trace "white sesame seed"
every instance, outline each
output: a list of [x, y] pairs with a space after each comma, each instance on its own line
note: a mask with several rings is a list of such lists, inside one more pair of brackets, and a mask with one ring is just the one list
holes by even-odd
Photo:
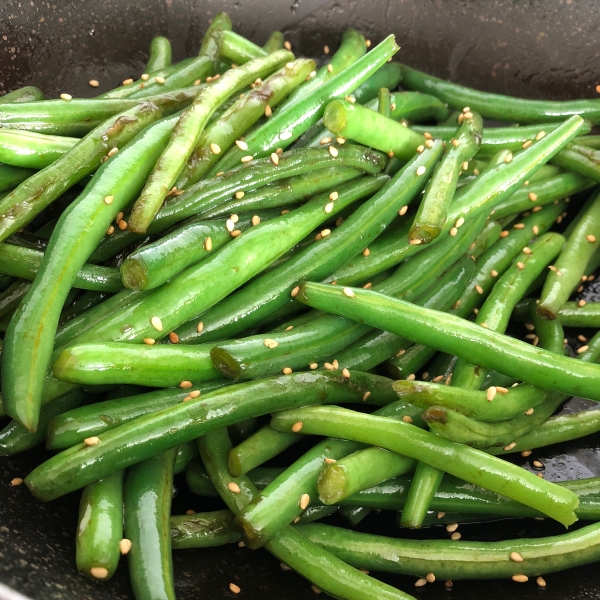
[[22, 484], [24, 480], [23, 479], [19, 477], [16, 477], [11, 480], [10, 484], [14, 487], [18, 486]]
[[446, 526], [446, 531], [450, 533], [451, 533], [455, 532], [458, 528], [458, 523], [451, 523]]
[[454, 533], [450, 536], [453, 541], [455, 541], [461, 539], [461, 533], [457, 532]]
[[212, 249], [212, 241], [211, 237], [207, 237], [204, 242], [204, 249], [207, 251], [211, 251]]
[[247, 151], [248, 149], [248, 145], [245, 141], [241, 140], [236, 140], [235, 143], [238, 148], [243, 151]]
[[329, 154], [334, 158], [338, 156], [338, 150], [333, 146], [329, 146], [328, 149]]
[[455, 226], [457, 228], [461, 227], [464, 223], [465, 221], [464, 217], [461, 217], [456, 221]]
[[163, 327], [161, 319], [157, 316], [153, 316], [150, 321], [152, 326], [157, 330], [162, 332], [163, 328]]
[[595, 236], [590, 234], [586, 236], [586, 240], [591, 243], [595, 243], [596, 242], [596, 238]]
[[251, 161], [253, 160], [253, 156], [251, 155], [247, 155], [243, 157], [239, 160], [243, 163], [246, 163]]
[[204, 327], [203, 322], [199, 322], [197, 326], [197, 332], [200, 333], [203, 331]]
[[264, 112], [264, 113], [267, 118], [272, 116], [272, 110], [270, 106], [268, 105], [266, 105]]
[[314, 362], [313, 362], [309, 364], [309, 368], [312, 370], [316, 370], [318, 367], [318, 363]]
[[332, 212], [334, 207], [334, 203], [332, 202], [330, 202], [326, 204], [324, 209], [326, 213], [330, 213]]
[[505, 163], [509, 163], [512, 162], [513, 158], [513, 156], [511, 152], [510, 152], [505, 156], [504, 161]]
[[346, 142], [346, 138], [345, 138], [341, 136], [336, 136], [336, 142], [341, 145], [342, 145]]
[[254, 214], [251, 221], [253, 226], [260, 224], [261, 220], [259, 216], [255, 215]]
[[272, 349], [276, 348], [279, 344], [276, 340], [268, 338], [266, 338], [263, 342], [264, 345], [269, 348]]
[[66, 93], [63, 93], [59, 95], [62, 100], [69, 101], [73, 98], [72, 97], [70, 94]]
[[343, 368], [345, 369], [342, 369], [342, 376], [347, 379], [349, 379], [351, 375], [350, 374], [349, 370], [347, 368]]
[[233, 221], [231, 219], [227, 219], [226, 223], [226, 227], [229, 232], [231, 232], [235, 229], [235, 225]]
[[100, 84], [98, 80], [93, 79], [88, 82], [90, 86], [95, 88], [99, 87]]
[[308, 506], [310, 502], [310, 498], [309, 494], [304, 493], [300, 498], [299, 505], [301, 509], [301, 510], [305, 510]]
[[290, 367], [286, 367], [282, 369], [282, 373], [286, 375], [288, 375], [292, 373], [293, 371]]
[[233, 493], [240, 493], [241, 491], [239, 485], [235, 482], [232, 481], [227, 484], [228, 489]]
[[343, 294], [350, 298], [354, 298], [355, 297], [355, 293], [354, 292], [351, 288], [348, 287], [344, 287], [342, 291], [343, 291]]
[[325, 137], [320, 140], [320, 145], [325, 145], [330, 143], [334, 140], [333, 139], [332, 137]]
[[210, 147], [211, 152], [216, 155], [220, 154], [221, 153], [221, 149], [219, 145], [215, 143], [210, 143], [209, 147]]
[[505, 451], [509, 451], [513, 449], [516, 445], [516, 442], [512, 442], [503, 448]]
[[497, 390], [495, 386], [490, 386], [486, 391], [486, 396], [487, 400], [491, 402], [497, 394]]
[[303, 425], [303, 423], [301, 422], [297, 422], [292, 425], [291, 430], [292, 431], [296, 433], [297, 433], [302, 429]]
[[90, 573], [94, 578], [99, 579], [104, 579], [108, 576], [109, 572], [105, 567], [93, 567], [91, 568], [90, 569]]
[[[540, 576], [536, 578], [536, 582], [539, 587], [541, 588], [545, 588], [547, 584], [543, 577]], [[600, 87], [599, 85], [598, 87]]]
[[164, 77], [158, 76], [154, 78], [156, 79], [155, 80], [159, 85], [163, 85], [165, 82], [166, 81]]
[[453, 235], [453, 237], [457, 235], [458, 231], [456, 227], [452, 227], [449, 232], [452, 237]]
[[270, 158], [272, 163], [276, 166], [280, 165], [279, 164], [279, 155], [275, 152], [273, 153], [271, 153]]
[[518, 552], [514, 551], [510, 553], [510, 559], [515, 562], [523, 562], [524, 560], [523, 558]]
[[291, 51], [291, 44], [288, 40], [284, 41], [284, 48], [289, 51]]
[[426, 167], [422, 165], [417, 168], [416, 173], [417, 176], [422, 176], [426, 171]]
[[84, 439], [84, 444], [87, 446], [95, 446], [99, 444], [100, 440], [97, 436], [93, 436]]
[[106, 196], [104, 199], [104, 203], [108, 205], [109, 205], [113, 202], [114, 198], [114, 196], [110, 195], [111, 196]]
[[409, 242], [410, 245], [420, 245], [422, 242], [422, 240], [418, 239], [410, 239]]
[[512, 576], [512, 580], [516, 582], [523, 583], [528, 581], [528, 576], [521, 574], [517, 574]]
[[362, 398], [362, 401], [367, 401], [371, 394], [371, 392], [370, 391], [366, 391]]
[[143, 339], [144, 344], [149, 345], [153, 345], [157, 342], [156, 341], [155, 339], [146, 337], [146, 338]]
[[542, 139], [547, 134], [543, 131], [541, 131], [535, 136], [535, 140], [538, 141]]
[[420, 578], [414, 583], [415, 587], [422, 587], [426, 585], [427, 584], [427, 580], [424, 578]]
[[366, 248], [362, 251], [362, 255], [366, 257], [368, 257], [370, 254], [370, 250], [367, 248]]

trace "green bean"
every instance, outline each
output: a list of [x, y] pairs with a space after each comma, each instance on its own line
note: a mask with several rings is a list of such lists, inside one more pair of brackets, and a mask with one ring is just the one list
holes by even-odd
[[[280, 533], [266, 545], [267, 550], [300, 574], [314, 583], [318, 588], [335, 597], [345, 598], [349, 600], [413, 600], [413, 597], [371, 578], [367, 575], [351, 568], [328, 553], [320, 550], [290, 526], [286, 526]], [[246, 476], [232, 479], [226, 468], [227, 454], [231, 448], [231, 444], [224, 429], [213, 431], [198, 441], [202, 458], [212, 481], [221, 497], [236, 516], [252, 499], [258, 491]], [[230, 486], [233, 482], [241, 493], [233, 493]]]
[[464, 119], [456, 137], [437, 167], [428, 183], [409, 234], [409, 240], [418, 240], [422, 243], [428, 243], [440, 234], [446, 222], [450, 203], [455, 193], [458, 180], [459, 172], [465, 163], [471, 160], [477, 151], [482, 136], [483, 122], [479, 115], [471, 113], [472, 116]]
[[167, 193], [171, 188], [197, 144], [210, 116], [221, 103], [234, 93], [249, 84], [257, 77], [271, 74], [276, 68], [292, 59], [293, 55], [286, 51], [279, 51], [251, 61], [247, 65], [229, 71], [214, 84], [200, 91], [189, 108], [184, 111], [176, 125], [170, 140], [157, 162], [140, 196], [134, 205], [128, 223], [130, 229], [136, 233], [144, 233], [163, 202]]
[[[325, 525], [315, 524], [300, 526], [300, 532], [314, 542], [355, 567], [422, 577], [433, 572], [436, 578], [449, 580], [510, 578], [519, 575], [527, 577], [537, 576], [595, 562], [600, 555], [600, 524], [589, 525], [576, 531], [545, 538], [522, 538], [497, 542], [467, 542], [448, 540], [408, 540], [365, 534]], [[525, 560], [517, 563], [510, 557], [515, 552]]]
[[[212, 348], [211, 355], [214, 365], [225, 375], [234, 379], [250, 379], [276, 373], [286, 368], [296, 369], [328, 358], [370, 332], [372, 328], [328, 315], [324, 315], [292, 330], [270, 335], [265, 342], [265, 335], [248, 336], [242, 340], [221, 342]], [[455, 237], [449, 236], [444, 243], [433, 247], [414, 261], [401, 265], [394, 275], [375, 287], [382, 293], [414, 300], [429, 288], [432, 280], [439, 276], [462, 255], [473, 237], [474, 231], [482, 225], [481, 219], [475, 219]]]
[[415, 471], [406, 501], [405, 506], [400, 516], [400, 524], [402, 527], [415, 528], [420, 528], [427, 512], [429, 510], [430, 500], [437, 490], [444, 476], [444, 471], [443, 471], [423, 462], [418, 462]]
[[189, 515], [170, 516], [171, 543], [173, 550], [191, 548], [205, 548], [240, 542], [241, 538], [240, 527], [236, 524], [234, 514], [228, 509], [206, 513], [197, 513]]
[[230, 384], [230, 381], [221, 379], [197, 384], [185, 389], [179, 388], [159, 390], [141, 393], [125, 398], [121, 397], [100, 402], [78, 408], [69, 409], [53, 419], [47, 430], [47, 447], [54, 450], [68, 448], [81, 443], [87, 438], [96, 436], [102, 433], [147, 414], [154, 413], [179, 404], [191, 395], [196, 396], [198, 392], [205, 394]]
[[377, 111], [382, 115], [389, 118], [391, 115], [391, 96], [389, 88], [380, 88], [378, 93], [377, 104]]
[[205, 326], [199, 334], [196, 327], [197, 319], [177, 330], [180, 340], [187, 343], [231, 337], [248, 327], [259, 322], [273, 312], [291, 302], [289, 294], [302, 277], [321, 279], [352, 256], [362, 252], [392, 220], [401, 206], [411, 203], [423, 186], [423, 181], [412, 177], [412, 170], [417, 164], [431, 171], [439, 158], [442, 146], [437, 144], [425, 153], [415, 158], [407, 169], [400, 172], [388, 183], [381, 188], [386, 180], [383, 175], [376, 179], [364, 180], [359, 184], [351, 182], [337, 188], [338, 203], [341, 193], [374, 195], [328, 236], [302, 251], [292, 262], [281, 266], [268, 274], [264, 274], [241, 291], [220, 303], [201, 318]]
[[[391, 112], [390, 117], [397, 120], [402, 119], [411, 122], [415, 121], [417, 122], [433, 120], [439, 121], [444, 119], [448, 114], [448, 109], [446, 105], [433, 96], [416, 92], [396, 92], [391, 94]], [[419, 133], [423, 133], [428, 130], [426, 126], [421, 128], [414, 128]], [[368, 108], [376, 109], [373, 101], [366, 104]], [[400, 66], [396, 63], [391, 64], [401, 73]], [[360, 98], [356, 100], [360, 103]], [[390, 86], [391, 89], [396, 86]]]
[[313, 77], [307, 78], [307, 82], [293, 92], [282, 106], [282, 110], [286, 108], [303, 98], [309, 93], [326, 82], [339, 73], [350, 66], [362, 57], [366, 52], [365, 38], [354, 29], [350, 28], [344, 31], [339, 48], [333, 55], [328, 63], [323, 65], [314, 75]]
[[[375, 101], [381, 88], [387, 88], [390, 90], [395, 90], [401, 80], [401, 75], [399, 66], [395, 63], [387, 63], [383, 65], [364, 82], [351, 93], [358, 104], [365, 104], [370, 103], [369, 107], [376, 109]], [[397, 93], [392, 93], [391, 103], [394, 103]], [[433, 99], [439, 104], [441, 104], [437, 99]]]
[[62, 310], [59, 322], [59, 328], [68, 322], [100, 304], [110, 297], [113, 294], [105, 292], [88, 291], [83, 293], [71, 304]]
[[221, 57], [221, 49], [220, 36], [223, 31], [232, 31], [232, 23], [230, 17], [224, 12], [218, 12], [210, 23], [204, 36], [199, 53], [199, 55], [206, 56], [209, 58], [215, 69], [218, 67]]
[[593, 160], [584, 154], [579, 152], [573, 147], [567, 147], [551, 159], [553, 164], [564, 169], [577, 173], [582, 176], [593, 180], [598, 184], [600, 181], [600, 160]]
[[108, 148], [119, 148], [131, 139], [150, 123], [160, 117], [159, 109], [150, 104], [142, 104], [126, 112], [109, 119], [92, 131], [61, 158], [27, 179], [0, 202], [0, 241], [27, 225], [31, 220], [65, 191], [100, 166]]
[[119, 544], [123, 536], [123, 472], [121, 471], [84, 488], [79, 505], [79, 520], [76, 541], [76, 563], [78, 571], [92, 579], [108, 580], [112, 577], [117, 567], [120, 556]]
[[542, 123], [550, 121], [561, 121], [572, 115], [579, 115], [595, 124], [600, 122], [600, 101], [594, 99], [587, 100], [549, 101], [515, 98], [502, 95], [479, 91], [433, 77], [401, 64], [403, 80], [403, 86], [407, 89], [424, 92], [435, 96], [447, 103], [450, 107], [461, 110], [466, 106], [487, 118], [520, 123]]
[[[12, 166], [13, 165], [0, 164], [0, 192], [3, 192], [2, 199], [3, 199], [8, 195], [18, 186], [36, 173], [35, 170]], [[8, 194], [4, 194], [4, 192], [8, 192]]]
[[[221, 152], [225, 152], [255, 124], [268, 111], [274, 108], [294, 89], [301, 83], [315, 66], [314, 60], [298, 59], [273, 74], [247, 94], [237, 100], [215, 121], [206, 128], [176, 182], [176, 186], [181, 189], [197, 182], [206, 175], [214, 176], [216, 172], [213, 168], [219, 159]], [[220, 149], [218, 153], [212, 152], [216, 145]]]
[[240, 443], [232, 449], [228, 456], [228, 470], [235, 477], [246, 474], [253, 469], [263, 464], [289, 447], [302, 439], [302, 436], [294, 433], [282, 433], [274, 431], [270, 426], [266, 425]]
[[425, 138], [397, 122], [361, 105], [338, 99], [332, 101], [327, 105], [323, 117], [324, 126], [335, 135], [343, 137], [387, 153], [406, 161], [413, 157], [418, 147], [424, 143]]
[[263, 57], [267, 54], [266, 51], [244, 37], [230, 30], [226, 29], [219, 33], [220, 50], [222, 58], [238, 65], [243, 65], [254, 59]]
[[219, 378], [220, 374], [212, 365], [209, 352], [212, 345], [197, 345], [193, 347], [162, 345], [155, 347], [137, 344], [109, 343], [75, 345], [68, 347], [53, 364], [53, 373], [56, 378], [73, 383], [92, 385], [113, 384], [124, 384], [145, 385], [151, 387], [170, 387], [191, 381], [196, 382], [208, 381]]
[[352, 179], [359, 177], [363, 172], [355, 168], [334, 166], [336, 167], [322, 168], [315, 171], [288, 178], [247, 193], [241, 198], [222, 203], [200, 214], [204, 218], [212, 218], [244, 212], [270, 208], [283, 208], [300, 201], [308, 199], [319, 193], [334, 189], [335, 187]]
[[263, 47], [263, 50], [268, 53], [273, 52], [279, 50], [283, 48], [284, 41], [284, 37], [282, 32], [278, 31], [273, 31], [270, 35]]
[[[533, 173], [575, 135], [582, 122], [579, 117], [572, 117], [573, 121], [568, 121], [536, 143], [514, 157], [512, 161], [498, 166], [480, 175], [473, 183], [458, 190], [451, 206], [444, 232], [449, 231], [460, 218], [466, 219], [484, 212], [488, 214], [496, 205], [510, 197], [523, 183]], [[356, 282], [367, 281], [369, 277], [419, 252], [424, 245], [410, 244], [404, 236], [399, 236], [395, 244], [391, 244], [386, 255], [380, 258], [374, 257], [369, 268], [364, 268], [359, 274], [353, 269], [343, 267], [332, 274], [328, 280], [336, 280], [338, 284], [351, 285]], [[443, 235], [435, 239], [440, 239]]]
[[[13, 276], [24, 280], [33, 281], [44, 262], [44, 253], [40, 251], [13, 245], [9, 243], [0, 243], [0, 273]], [[72, 284], [76, 288], [96, 291], [115, 292], [120, 291], [123, 287], [119, 271], [115, 268], [84, 264], [77, 273]]]
[[[336, 358], [342, 367], [367, 371], [377, 366], [411, 345], [409, 341], [389, 333], [376, 330], [362, 337], [337, 353]], [[457, 263], [436, 279], [432, 286], [414, 301], [416, 304], [437, 310], [449, 310], [459, 298], [474, 270], [474, 263], [469, 257], [462, 257]]]
[[7, 93], [0, 97], [0, 104], [19, 103], [25, 103], [37, 101], [44, 99], [44, 94], [39, 88], [32, 86], [26, 86], [8, 93]]
[[[491, 292], [479, 311], [475, 323], [494, 332], [505, 333], [512, 312], [518, 301], [522, 299], [530, 285], [545, 271], [548, 264], [560, 253], [565, 241], [561, 235], [554, 233], [545, 233], [526, 251], [517, 256], [512, 266], [498, 279]], [[470, 389], [479, 389], [487, 374], [487, 369], [475, 364], [470, 364], [463, 359], [459, 358], [455, 366], [453, 374], [453, 385]]]
[[464, 445], [456, 444], [401, 421], [370, 415], [366, 415], [337, 407], [323, 406], [291, 410], [275, 414], [270, 425], [278, 431], [289, 431], [294, 422], [302, 422], [302, 432], [308, 434], [330, 435], [376, 445], [420, 460], [472, 483], [477, 483], [493, 491], [498, 492], [540, 511], [565, 525], [573, 523], [577, 518], [574, 511], [578, 501], [574, 493], [539, 478], [521, 468]]
[[62, 215], [53, 233], [35, 281], [19, 310], [18, 317], [13, 319], [7, 333], [2, 361], [3, 377], [3, 399], [9, 413], [31, 430], [35, 430], [44, 382], [44, 376], [50, 364], [54, 337], [64, 300], [79, 270], [102, 238], [113, 219], [138, 193], [171, 131], [177, 118], [173, 116], [159, 121], [144, 129], [130, 144], [103, 164], [82, 194]]
[[540, 302], [537, 309], [539, 315], [546, 319], [555, 319], [561, 307], [568, 299], [572, 292], [579, 284], [581, 279], [592, 256], [600, 244], [600, 191], [594, 194], [591, 204], [587, 208], [569, 237], [567, 243], [555, 262], [554, 268], [547, 276], [540, 298]]
[[195, 458], [199, 457], [199, 453], [197, 446], [194, 442], [188, 442], [179, 446], [178, 445], [174, 466], [174, 475], [180, 474], [185, 472], [189, 462]]
[[[194, 217], [153, 243], [143, 245], [129, 254], [120, 267], [121, 277], [126, 288], [137, 290], [150, 290], [158, 287], [186, 268], [203, 260], [234, 239], [228, 231], [224, 220], [204, 220], [199, 217]], [[236, 229], [243, 232], [251, 227], [254, 214], [241, 215], [235, 225]], [[280, 215], [280, 211], [261, 211], [259, 218], [261, 222]]]
[[0, 161], [5, 164], [34, 169], [41, 169], [46, 167], [62, 156], [78, 143], [80, 139], [60, 136], [54, 136], [19, 130], [0, 129]]
[[163, 36], [155, 36], [150, 43], [150, 54], [144, 71], [147, 73], [167, 67], [171, 65], [172, 50], [170, 40]]
[[[234, 147], [218, 162], [218, 170], [226, 172], [238, 165], [243, 157], [251, 156], [255, 159], [268, 156], [279, 147], [284, 149], [291, 144], [322, 117], [327, 103], [334, 99], [345, 97], [365, 81], [397, 51], [398, 47], [395, 42], [393, 36], [389, 36], [374, 49], [328, 81], [309, 93], [302, 99], [276, 114], [263, 125], [246, 137], [248, 149], [243, 151]], [[333, 153], [339, 148], [334, 147]]]
[[600, 328], [600, 303], [590, 302], [580, 307], [578, 302], [572, 302], [566, 302], [560, 309], [558, 313], [558, 318], [563, 326], [576, 328], [579, 327]]
[[577, 144], [580, 146], [585, 146], [589, 148], [592, 148], [597, 150], [600, 149], [600, 135], [585, 135], [587, 136], [582, 136], [577, 139]]
[[171, 540], [169, 519], [173, 486], [173, 469], [177, 449], [173, 448], [132, 466], [127, 473], [124, 489], [124, 528], [126, 537], [131, 541], [131, 548], [127, 554], [131, 585], [137, 600], [175, 600], [171, 550]]
[[13, 420], [0, 431], [0, 454], [4, 456], [10, 456], [24, 451], [34, 447], [44, 442], [49, 424], [55, 417], [76, 408], [82, 404], [87, 397], [81, 390], [75, 390], [55, 400], [43, 407], [40, 413], [40, 419], [38, 429], [35, 433], [31, 433], [27, 430], [18, 422]]
[[337, 510], [342, 516], [348, 520], [353, 527], [359, 523], [367, 516], [371, 513], [372, 509], [363, 507], [341, 507]]
[[30, 281], [16, 280], [9, 287], [0, 294], [0, 317], [4, 317], [13, 313], [28, 292], [31, 286]]
[[530, 210], [539, 210], [538, 207], [555, 202], [576, 193], [589, 189], [594, 186], [594, 182], [573, 173], [564, 173], [529, 185], [518, 190], [507, 200], [495, 207], [494, 217], [500, 219], [510, 215]]
[[340, 373], [315, 371], [268, 378], [227, 387], [200, 398], [190, 400], [154, 414], [145, 415], [99, 435], [100, 443], [94, 446], [76, 445], [50, 459], [29, 474], [28, 484], [38, 498], [50, 499], [83, 487], [112, 473], [167, 449], [196, 438], [217, 427], [227, 426], [243, 419], [262, 415], [286, 407], [326, 402], [360, 402], [367, 391], [371, 392], [366, 402], [384, 405], [396, 399], [389, 379], [356, 372], [351, 380], [347, 380]]
[[[158, 213], [149, 228], [149, 234], [161, 233], [173, 225], [189, 217], [205, 212], [226, 201], [230, 201], [236, 192], [252, 189], [292, 176], [327, 167], [342, 166], [355, 168], [370, 174], [380, 173], [385, 164], [384, 158], [379, 154], [359, 146], [345, 144], [339, 151], [337, 158], [332, 157], [324, 148], [303, 150], [283, 154], [280, 158], [278, 167], [269, 159], [263, 159], [240, 167], [213, 179], [199, 182], [182, 193], [168, 200], [165, 205]], [[127, 230], [117, 231], [106, 239], [91, 257], [91, 262], [101, 262], [112, 257], [129, 244], [145, 237]]]

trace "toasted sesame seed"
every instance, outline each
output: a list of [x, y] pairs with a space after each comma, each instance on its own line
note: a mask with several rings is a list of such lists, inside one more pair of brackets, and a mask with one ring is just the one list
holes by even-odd
[[436, 516], [438, 520], [443, 518], [446, 514], [446, 512], [440, 511], [438, 512], [437, 512]]
[[427, 584], [427, 580], [424, 578], [420, 578], [414, 583], [415, 587], [422, 587], [426, 585]]
[[115, 230], [114, 226], [111, 225], [107, 230], [107, 235], [113, 235]]
[[483, 288], [479, 285], [477, 285], [476, 284], [475, 289], [478, 294], [483, 294], [484, 292]]
[[417, 176], [422, 176], [426, 171], [426, 167], [422, 165], [417, 168], [416, 173]]
[[417, 153], [421, 153], [425, 150], [425, 146], [423, 145], [419, 145], [416, 149]]
[[95, 436], [93, 436], [84, 439], [84, 444], [87, 446], [94, 446], [98, 445], [100, 441], [99, 437]]
[[318, 368], [318, 364], [317, 362], [313, 362], [309, 364], [309, 368], [312, 370], [316, 370]]
[[363, 289], [371, 289], [373, 285], [370, 281], [362, 286]]
[[309, 494], [304, 493], [300, 498], [299, 505], [301, 509], [301, 510], [305, 510], [308, 506], [310, 502], [310, 498]]
[[512, 580], [516, 582], [523, 583], [528, 581], [528, 576], [521, 574], [517, 574], [512, 576]]
[[513, 227], [515, 229], [524, 229], [525, 225], [522, 223], [516, 223], [518, 224], [514, 224]]
[[515, 562], [523, 562], [524, 560], [523, 558], [518, 552], [514, 551], [510, 553], [510, 559]]
[[342, 145], [346, 142], [346, 138], [345, 138], [341, 136], [336, 136], [336, 142], [341, 145]]
[[454, 533], [450, 536], [453, 541], [455, 541], [461, 539], [462, 536], [461, 533], [457, 532]]
[[131, 540], [127, 539], [128, 538], [124, 538], [120, 540], [119, 545], [119, 549], [122, 555], [126, 555], [131, 550], [132, 544]]
[[228, 488], [231, 492], [236, 493], [240, 493], [241, 491], [240, 487], [239, 486], [236, 482], [230, 481], [227, 485]]
[[289, 51], [291, 51], [291, 44], [288, 40], [284, 41], [284, 48]]
[[582, 299], [583, 300], [579, 300], [577, 304], [579, 308], [580, 307], [584, 307], [587, 303], [586, 301]]
[[282, 369], [282, 373], [286, 375], [288, 375], [292, 373], [293, 372], [291, 368], [290, 367], [286, 367]]
[[159, 331], [163, 331], [163, 327], [161, 319], [157, 316], [153, 316], [150, 321], [152, 326]]
[[[536, 578], [536, 581], [537, 585], [541, 588], [545, 588], [547, 584], [543, 577], [540, 576]], [[600, 90], [598, 90], [599, 92], [600, 94]]]
[[253, 226], [260, 224], [261, 220], [259, 216], [258, 215], [254, 215], [252, 218], [251, 222]]
[[395, 355], [396, 357], [403, 356], [401, 355], [405, 354], [406, 350], [403, 348], [404, 349], [400, 349]]
[[451, 589], [453, 586], [453, 582], [450, 580], [445, 581], [445, 585], [444, 583], [446, 589]]
[[243, 157], [239, 160], [243, 163], [246, 163], [251, 161], [253, 160], [253, 156], [252, 155], [248, 155]]
[[248, 149], [248, 145], [245, 141], [241, 140], [236, 140], [235, 143], [238, 148], [243, 151], [247, 151]]
[[443, 380], [444, 379], [444, 375], [438, 375], [432, 379], [432, 382], [437, 383]]
[[10, 483], [12, 487], [18, 486], [22, 484], [24, 480], [23, 479], [19, 477], [16, 477], [12, 479]]
[[596, 238], [595, 236], [590, 234], [591, 235], [586, 235], [586, 240], [591, 243], [595, 243], [596, 242]]
[[301, 287], [297, 286], [293, 288], [291, 292], [291, 297], [296, 297], [300, 290], [300, 288]]
[[539, 227], [536, 225], [535, 224], [532, 228], [532, 232], [536, 235], [538, 235], [539, 231]]
[[509, 235], [509, 231], [505, 230], [500, 233], [500, 237], [503, 238], [507, 237]]
[[320, 142], [321, 145], [325, 145], [330, 143], [334, 140], [333, 139], [332, 137], [325, 137], [321, 139]]
[[355, 293], [354, 292], [351, 288], [347, 287], [344, 287], [343, 290], [342, 289], [344, 295], [350, 298], [354, 298], [355, 297]]
[[193, 385], [191, 381], [187, 380], [184, 380], [180, 382], [179, 387], [183, 389], [187, 389], [192, 387]]
[[516, 265], [519, 270], [523, 270], [525, 267], [525, 266], [523, 262], [520, 261], [516, 263]]
[[272, 110], [270, 106], [268, 105], [266, 105], [264, 112], [264, 113], [267, 118], [272, 116]]
[[156, 340], [152, 338], [147, 337], [143, 339], [143, 342], [147, 345], [154, 345], [156, 342]]
[[279, 344], [276, 340], [268, 338], [265, 338], [263, 342], [264, 345], [269, 348], [272, 349], [276, 348]]
[[279, 156], [276, 152], [272, 152], [270, 156], [271, 162], [276, 166], [280, 165], [279, 164]]
[[105, 567], [93, 567], [91, 568], [90, 569], [90, 573], [94, 578], [99, 579], [104, 579], [108, 576], [109, 572]]
[[327, 370], [334, 370], [334, 367], [332, 363], [326, 362], [324, 364], [324, 368]]
[[334, 158], [338, 156], [338, 150], [333, 146], [329, 146], [328, 149], [329, 154]]
[[329, 229], [325, 229], [320, 232], [321, 238], [329, 236], [331, 234], [331, 230]]
[[413, 423], [413, 418], [408, 415], [406, 415], [402, 417], [402, 421], [403, 421], [409, 424]]
[[344, 378], [349, 379], [351, 376], [349, 371], [347, 368], [343, 368], [341, 373]]
[[367, 248], [366, 248], [362, 251], [362, 255], [366, 257], [368, 257], [370, 254], [370, 250]]
[[435, 581], [436, 579], [434, 574], [430, 572], [426, 576], [426, 580], [430, 583], [436, 582]]
[[404, 205], [399, 211], [399, 215], [401, 216], [405, 215], [408, 209], [408, 205]]
[[333, 71], [333, 66], [330, 64], [328, 64], [327, 67], [327, 71], [330, 73], [334, 72]]
[[512, 442], [503, 448], [505, 451], [509, 451], [513, 449], [516, 445], [516, 442]]
[[195, 398], [199, 397], [201, 394], [202, 393], [198, 390], [194, 390], [189, 393], [189, 395], [192, 399]]
[[362, 398], [362, 401], [368, 401], [366, 400], [370, 397], [371, 393], [370, 391], [366, 391]]
[[128, 226], [128, 224], [124, 219], [120, 220], [118, 224], [118, 228], [122, 231], [126, 230]]
[[336, 459], [330, 458], [325, 458], [324, 461], [327, 464], [333, 464], [337, 462]]
[[446, 531], [450, 533], [455, 532], [458, 528], [458, 523], [451, 523], [446, 526]]
[[297, 433], [302, 429], [303, 425], [303, 423], [301, 422], [297, 422], [292, 425], [291, 430], [292, 431], [296, 433]]
[[587, 351], [588, 351], [589, 347], [588, 345], [584, 345], [577, 349], [577, 354], [581, 354]]
[[449, 232], [452, 237], [456, 236], [458, 232], [458, 229], [456, 227], [452, 227]]
[[407, 381], [412, 381], [416, 379], [416, 375], [414, 374], [409, 374], [406, 378]]
[[235, 594], [239, 594], [241, 592], [241, 588], [239, 586], [234, 583], [229, 583], [229, 588], [231, 592]]
[[535, 137], [535, 140], [538, 141], [544, 137], [545, 137], [546, 133], [544, 131], [540, 131]]
[[323, 50], [325, 54], [329, 54], [330, 50], [329, 46], [327, 45], [325, 45], [323, 49]]
[[542, 469], [544, 468], [544, 464], [542, 462], [538, 460], [534, 460], [531, 465], [535, 468]]

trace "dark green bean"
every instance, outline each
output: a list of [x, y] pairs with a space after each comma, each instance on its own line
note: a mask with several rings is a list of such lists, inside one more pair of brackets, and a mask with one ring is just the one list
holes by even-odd
[[13, 165], [0, 164], [0, 191], [2, 194], [2, 199], [11, 194], [14, 189], [36, 173], [35, 170], [12, 166]]
[[173, 550], [192, 548], [205, 548], [240, 542], [241, 538], [240, 528], [235, 521], [233, 513], [228, 509], [206, 513], [197, 513], [189, 515], [170, 516], [171, 545]]

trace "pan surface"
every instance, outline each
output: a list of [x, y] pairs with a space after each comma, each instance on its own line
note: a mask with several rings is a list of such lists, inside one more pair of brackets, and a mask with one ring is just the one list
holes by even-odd
[[[65, 91], [76, 96], [91, 96], [88, 79], [100, 80], [99, 93], [142, 71], [151, 37], [160, 33], [172, 39], [175, 60], [195, 54], [210, 18], [223, 9], [232, 17], [235, 30], [261, 44], [273, 29], [282, 29], [296, 52], [320, 57], [324, 43], [335, 49], [344, 28], [353, 26], [375, 42], [393, 32], [402, 48], [397, 58], [410, 65], [485, 90], [537, 98], [563, 99], [593, 97], [598, 83], [600, 4], [594, 0], [511, 0], [371, 0], [367, 2], [320, 0], [260, 0], [101, 0], [2, 0], [0, 7], [0, 94], [27, 84], [37, 85], [51, 98]], [[24, 476], [47, 455], [41, 448], [16, 457], [0, 459], [0, 582], [34, 600], [133, 600], [124, 563], [111, 581], [100, 585], [77, 575], [74, 564], [77, 493], [47, 504], [37, 503], [24, 486], [13, 488], [8, 484], [13, 477]], [[270, 554], [233, 546], [206, 550], [175, 552], [174, 562], [178, 600], [231, 598], [228, 583], [236, 582], [246, 599], [281, 598], [297, 600], [313, 597], [309, 584], [293, 572], [284, 572]], [[540, 591], [533, 581], [523, 585], [509, 581], [457, 582], [449, 593], [441, 582], [418, 589], [413, 587], [415, 578], [384, 575], [380, 578], [424, 600], [452, 597], [456, 600], [476, 600], [484, 594], [490, 600], [527, 600], [544, 596], [553, 600], [600, 599], [600, 569], [590, 566], [546, 576], [549, 588]], [[539, 450], [523, 463], [527, 468], [535, 458], [545, 463], [545, 477], [555, 481], [600, 475], [600, 434], [576, 443]], [[564, 530], [557, 523], [517, 520], [460, 527], [464, 540], [506, 539], [557, 534]], [[179, 477], [176, 483], [180, 491], [174, 501], [174, 512], [211, 510], [217, 506], [185, 493], [185, 482]], [[396, 531], [392, 515], [371, 513], [358, 529], [387, 534]], [[403, 535], [444, 538], [448, 535], [442, 527]], [[567, 411], [593, 406], [587, 401], [571, 400]], [[0, 600], [18, 600], [9, 590], [0, 584]], [[596, 289], [587, 289], [588, 299], [598, 301]]]

